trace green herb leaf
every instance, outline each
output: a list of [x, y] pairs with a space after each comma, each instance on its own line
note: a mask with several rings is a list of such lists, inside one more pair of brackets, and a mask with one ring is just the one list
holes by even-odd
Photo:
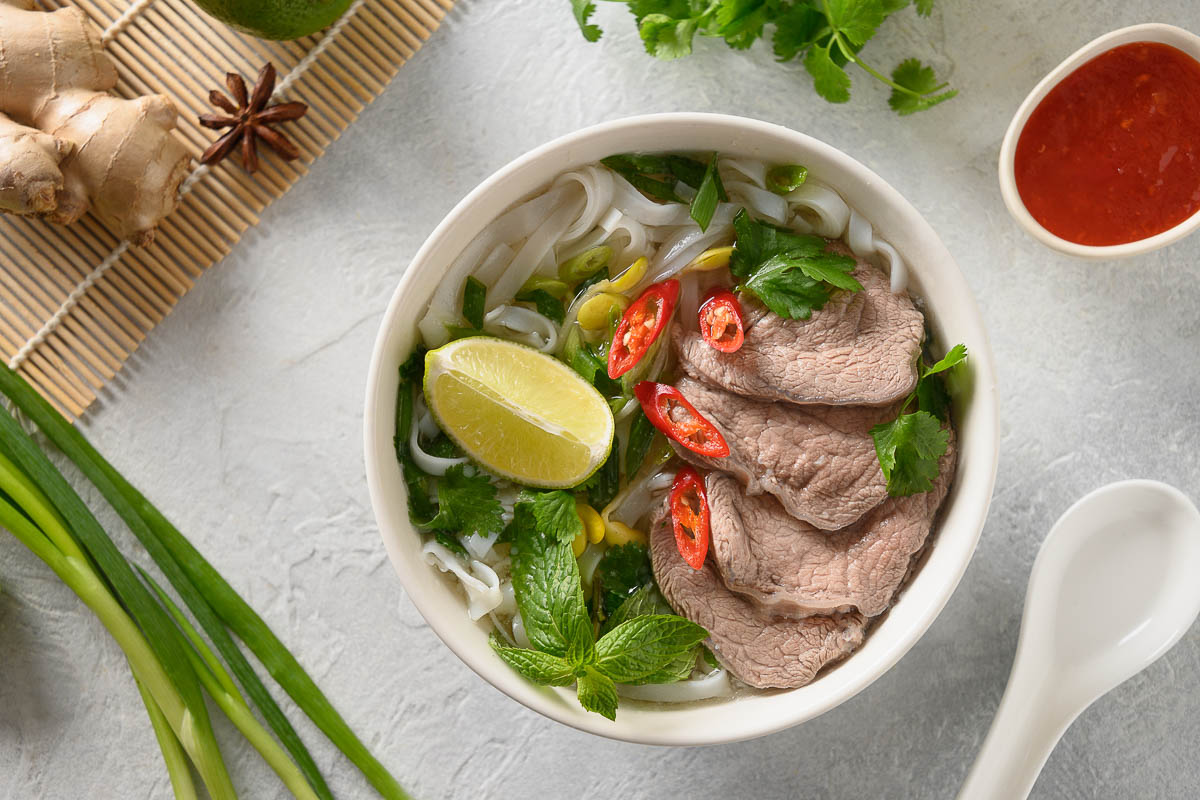
[[490, 640], [491, 647], [504, 661], [529, 680], [538, 685], [565, 686], [575, 682], [576, 678], [574, 668], [566, 659], [536, 650], [503, 646], [494, 635]]
[[575, 498], [567, 492], [559, 490], [553, 491], [526, 491], [521, 494], [518, 504], [527, 504], [534, 518], [538, 530], [545, 535], [556, 538], [561, 542], [569, 544], [583, 531], [583, 524], [576, 510]]
[[836, 274], [840, 271], [844, 279], [855, 265], [853, 259], [835, 254], [825, 254], [818, 256], [801, 256], [779, 255], [773, 257], [760, 266], [754, 274], [740, 285], [742, 289], [755, 295], [773, 312], [782, 317], [793, 319], [808, 319], [814, 310], [820, 310], [831, 297], [831, 285], [813, 275]]
[[640, 678], [625, 682], [632, 685], [674, 683], [688, 678], [695, 667], [699, 656], [699, 648], [693, 648], [678, 655], [662, 668]]
[[448, 549], [452, 552], [464, 558], [469, 558], [469, 553], [461, 542], [453, 532], [445, 531], [434, 531], [434, 537], [437, 542]]
[[698, 21], [692, 18], [674, 19], [664, 14], [648, 14], [641, 20], [639, 32], [647, 53], [663, 60], [673, 60], [691, 54], [693, 39], [698, 27]]
[[799, 165], [778, 165], [771, 168], [766, 174], [766, 188], [777, 194], [786, 195], [805, 183], [809, 172], [806, 167]]
[[684, 655], [707, 637], [708, 633], [704, 628], [684, 618], [672, 615], [649, 615], [636, 617], [622, 623], [611, 630], [596, 643], [596, 668], [617, 682], [627, 683], [641, 679], [662, 669], [679, 657]]
[[773, 3], [766, 0], [720, 0], [715, 16], [716, 33], [724, 38], [731, 48], [739, 50], [748, 48], [762, 35], [764, 26], [774, 12]]
[[634, 413], [630, 425], [626, 450], [625, 474], [629, 479], [638, 472], [652, 443], [656, 430], [640, 407]]
[[719, 202], [723, 199], [725, 194], [718, 170], [718, 155], [714, 153], [709, 162], [699, 188], [691, 203], [689, 212], [692, 219], [696, 221], [701, 231], [705, 231], [710, 223]]
[[580, 704], [586, 710], [598, 713], [611, 720], [615, 720], [618, 703], [618, 697], [613, 680], [589, 666], [578, 680], [577, 693]]
[[921, 374], [921, 379], [937, 374], [945, 372], [965, 361], [968, 355], [967, 349], [965, 345], [960, 343], [951, 348], [944, 357], [932, 365], [922, 369]]
[[926, 110], [957, 95], [957, 90], [950, 90], [936, 94], [947, 85], [938, 82], [933, 69], [923, 65], [918, 59], [912, 58], [902, 62], [892, 73], [892, 81], [896, 84], [889, 98], [889, 106], [903, 116]]
[[556, 298], [544, 289], [537, 289], [518, 294], [515, 299], [520, 302], [527, 302], [532, 303], [540, 314], [560, 325], [564, 322], [565, 316], [564, 302]]
[[829, 242], [816, 235], [799, 234], [755, 219], [742, 208], [735, 216], [733, 222], [736, 241], [730, 260], [730, 272], [735, 278], [744, 279], [752, 275], [764, 262], [777, 255], [813, 256], [823, 254]]
[[853, 44], [860, 46], [873, 37], [877, 29], [886, 17], [884, 5], [880, 0], [824, 0], [829, 25], [843, 35]]
[[586, 663], [593, 657], [594, 641], [592, 626], [585, 607], [578, 566], [572, 554], [570, 543], [538, 532], [536, 520], [528, 503], [520, 503], [514, 509], [514, 540], [512, 548], [512, 577], [515, 596], [529, 640], [536, 649], [567, 659], [575, 668]]
[[947, 451], [949, 435], [937, 417], [924, 411], [900, 415], [895, 421], [874, 426], [870, 432], [874, 441], [879, 464], [886, 479], [889, 495], [904, 496], [928, 491], [933, 488], [932, 481], [939, 475], [939, 459]]
[[914, 0], [914, 3], [917, 13], [922, 16], [929, 16], [932, 12], [934, 5], [934, 0]]
[[486, 300], [487, 286], [473, 276], [468, 276], [464, 285], [462, 315], [474, 329], [482, 329]]
[[824, 14], [806, 3], [796, 3], [786, 8], [775, 20], [775, 33], [773, 39], [773, 50], [777, 59], [782, 62], [789, 61], [816, 43], [820, 37], [828, 35], [829, 29]]
[[601, 628], [602, 636], [615, 627], [628, 620], [641, 616], [660, 614], [670, 614], [674, 612], [653, 583], [647, 583], [626, 598], [612, 614], [606, 618]]
[[437, 482], [438, 513], [431, 518], [416, 525], [423, 530], [447, 530], [459, 532], [463, 535], [488, 536], [503, 529], [503, 508], [497, 497], [497, 492], [487, 475], [482, 473], [466, 474], [464, 464], [451, 466]]
[[943, 421], [947, 421], [949, 416], [950, 398], [942, 378], [937, 376], [950, 370], [967, 359], [967, 350], [964, 344], [959, 344], [954, 347], [940, 360], [931, 366], [922, 367], [920, 378], [915, 394], [919, 410], [929, 412]]
[[595, 4], [589, 0], [571, 0], [572, 10], [580, 30], [586, 41], [595, 42], [601, 38], [602, 32], [598, 26], [587, 22], [595, 10]]
[[595, 509], [602, 509], [616, 497], [620, 487], [619, 440], [614, 437], [613, 446], [607, 458], [600, 468], [581, 485], [587, 490], [588, 503]]
[[593, 581], [598, 581], [602, 591], [602, 608], [606, 616], [611, 616], [629, 597], [642, 587], [653, 581], [653, 573], [646, 547], [635, 542], [632, 542], [609, 548], [597, 566]]
[[814, 45], [808, 49], [804, 62], [805, 68], [813, 78], [816, 91], [822, 97], [831, 103], [844, 103], [850, 100], [850, 79], [842, 67], [835, 63], [831, 57], [828, 48]]
[[863, 289], [862, 285], [851, 275], [857, 264], [852, 257], [826, 253], [819, 256], [796, 257], [797, 266], [809, 277], [815, 280], [846, 291], [857, 292]]

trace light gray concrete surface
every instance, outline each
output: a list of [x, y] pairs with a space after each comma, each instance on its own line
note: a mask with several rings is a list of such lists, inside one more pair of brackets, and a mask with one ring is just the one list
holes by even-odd
[[[1000, 138], [1020, 99], [1049, 68], [1092, 37], [1123, 25], [1158, 19], [1200, 31], [1200, 6], [1191, 0], [942, 1], [929, 21], [906, 11], [889, 22], [864, 53], [888, 68], [909, 54], [931, 58], [962, 94], [936, 111], [901, 120], [887, 111], [885, 90], [855, 72], [853, 102], [839, 107], [820, 101], [796, 66], [778, 66], [761, 44], [745, 54], [703, 41], [695, 57], [666, 65], [644, 56], [624, 7], [600, 2], [601, 44], [582, 42], [564, 0], [462, 0], [443, 27], [301, 183], [181, 302], [83, 422], [88, 435], [179, 524], [293, 648], [359, 732], [417, 797], [951, 798], [986, 732], [1010, 666], [1029, 567], [1050, 523], [1079, 495], [1112, 479], [1151, 476], [1195, 493], [1200, 476], [1200, 291], [1196, 279], [1200, 237], [1124, 263], [1086, 264], [1057, 257], [1022, 234], [1002, 207], [994, 172]], [[757, 741], [700, 749], [659, 749], [595, 739], [539, 717], [487, 686], [441, 645], [406, 598], [386, 559], [369, 507], [360, 448], [362, 389], [376, 325], [405, 264], [446, 211], [490, 172], [537, 144], [590, 123], [664, 109], [724, 111], [782, 123], [843, 148], [899, 188], [940, 232], [978, 296], [999, 362], [1003, 435], [997, 493], [977, 554], [959, 589], [930, 631], [892, 671], [847, 704], [805, 725]], [[5, 535], [0, 544], [0, 798], [152, 798], [171, 794], [153, 737], [120, 652], [94, 618], [31, 556]], [[1193, 631], [1164, 659], [1099, 702], [1070, 729], [1033, 791], [1036, 798], [1179, 798], [1200, 796], [1200, 631]], [[278, 798], [287, 794], [248, 746], [222, 725], [231, 769], [246, 798]], [[339, 797], [371, 797], [369, 787], [309, 726], [298, 725]]]

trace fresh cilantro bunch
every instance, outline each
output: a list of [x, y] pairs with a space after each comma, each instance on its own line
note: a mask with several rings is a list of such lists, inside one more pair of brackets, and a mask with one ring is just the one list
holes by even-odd
[[[842, 103], [849, 101], [851, 80], [844, 67], [851, 62], [893, 89], [888, 104], [902, 116], [927, 109], [957, 94], [937, 79], [934, 70], [913, 57], [896, 66], [890, 78], [864, 61], [858, 53], [888, 16], [910, 4], [910, 0], [625, 0], [634, 16], [647, 53], [668, 61], [691, 54], [695, 35], [723, 38], [732, 49], [747, 50], [758, 38], [766, 38], [768, 25], [772, 27], [771, 40], [776, 58], [783, 63], [798, 58], [812, 77], [817, 92], [829, 102]], [[602, 36], [601, 28], [588, 22], [596, 6], [592, 0], [571, 0], [573, 11], [585, 39], [594, 43]], [[930, 15], [934, 0], [911, 0], [920, 16]]]
[[729, 266], [732, 275], [738, 282], [737, 290], [754, 295], [778, 316], [793, 319], [808, 319], [814, 310], [820, 310], [836, 290], [859, 291], [864, 287], [852, 276], [856, 261], [848, 256], [825, 252], [829, 242], [819, 236], [799, 234], [754, 219], [742, 208], [733, 220], [736, 239]]
[[946, 356], [931, 366], [921, 365], [917, 387], [905, 402], [901, 412], [916, 404], [916, 411], [900, 414], [894, 421], [874, 426], [870, 432], [874, 440], [878, 461], [887, 482], [888, 493], [893, 496], [903, 496], [930, 491], [939, 473], [939, 461], [948, 448], [949, 433], [943, 425], [948, 421], [949, 401], [942, 374], [966, 360], [967, 348], [961, 343], [949, 350]]
[[614, 720], [619, 703], [615, 683], [654, 683], [673, 682], [688, 677], [695, 663], [696, 646], [708, 636], [706, 629], [679, 616], [661, 613], [646, 591], [631, 596], [608, 621], [599, 638], [585, 605], [578, 565], [571, 551], [571, 542], [581, 528], [570, 493], [560, 492], [525, 492], [516, 504], [508, 533], [512, 541], [512, 577], [515, 596], [531, 649], [504, 646], [495, 636], [491, 644], [498, 656], [524, 676], [538, 685], [565, 686], [575, 683], [582, 707]]

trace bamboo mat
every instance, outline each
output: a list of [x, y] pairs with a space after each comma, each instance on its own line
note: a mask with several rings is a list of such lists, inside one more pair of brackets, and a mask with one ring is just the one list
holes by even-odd
[[240, 72], [250, 84], [266, 61], [273, 62], [280, 77], [276, 98], [307, 102], [310, 112], [284, 129], [301, 150], [301, 159], [288, 163], [260, 147], [260, 169], [254, 177], [243, 172], [236, 157], [210, 168], [196, 165], [182, 187], [179, 208], [159, 227], [153, 244], [146, 248], [128, 247], [91, 216], [67, 228], [40, 221], [0, 215], [0, 355], [72, 419], [82, 414], [146, 336], [208, 267], [222, 258], [272, 201], [282, 195], [376, 96], [437, 27], [454, 0], [357, 0], [337, 24], [323, 33], [292, 42], [267, 42], [242, 34], [209, 17], [184, 0], [38, 0], [46, 11], [72, 3], [87, 13], [104, 32], [107, 53], [116, 61], [121, 80], [115, 91], [124, 98], [159, 92], [170, 97], [180, 111], [178, 134], [195, 160], [217, 134], [198, 126], [197, 115], [214, 111], [206, 101], [210, 89], [223, 88], [226, 71]]

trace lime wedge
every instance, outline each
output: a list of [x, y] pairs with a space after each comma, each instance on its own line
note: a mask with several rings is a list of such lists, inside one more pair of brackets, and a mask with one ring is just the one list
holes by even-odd
[[607, 458], [613, 441], [614, 419], [606, 402], [599, 392], [561, 361], [520, 344], [489, 337], [468, 337], [453, 342], [426, 354], [424, 383], [425, 401], [442, 429], [474, 460], [490, 472], [523, 485], [546, 488], [573, 487], [591, 475]]

